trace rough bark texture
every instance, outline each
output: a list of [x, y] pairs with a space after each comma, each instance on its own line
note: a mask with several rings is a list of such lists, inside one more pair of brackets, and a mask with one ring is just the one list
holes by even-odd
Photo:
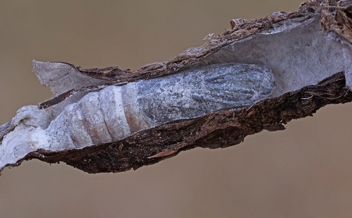
[[[265, 129], [270, 131], [283, 130], [286, 123], [292, 120], [310, 116], [320, 108], [328, 104], [346, 103], [352, 101], [352, 95], [350, 90], [352, 79], [350, 55], [352, 38], [352, 6], [351, 1], [317, 0], [303, 3], [298, 11], [288, 13], [284, 12], [277, 12], [270, 15], [265, 18], [248, 21], [240, 20], [231, 20], [231, 27], [222, 34], [217, 36], [209, 36], [203, 46], [189, 49], [168, 62], [151, 64], [143, 67], [134, 72], [113, 67], [101, 69], [83, 69], [70, 64], [73, 73], [78, 73], [91, 78], [100, 80], [99, 85], [123, 84], [140, 80], [145, 80], [179, 72], [179, 71], [209, 64], [228, 62], [253, 63], [263, 63], [273, 69], [279, 84], [278, 91], [272, 97], [250, 105], [239, 108], [228, 108], [190, 120], [179, 120], [139, 132], [118, 142], [92, 146], [77, 150], [66, 150], [57, 152], [38, 150], [27, 155], [15, 165], [19, 164], [24, 160], [36, 158], [49, 163], [64, 162], [77, 168], [90, 173], [109, 172], [120, 172], [155, 163], [178, 154], [179, 152], [197, 147], [212, 148], [221, 148], [231, 146], [242, 142], [245, 136], [257, 133]], [[81, 93], [101, 90], [96, 86], [91, 87], [87, 86], [66, 90], [60, 89], [54, 98], [39, 105], [40, 108], [49, 108], [57, 105], [76, 93]], [[13, 128], [10, 123], [0, 128], [0, 138]], [[288, 55], [292, 50], [292, 57], [285, 57], [280, 53], [283, 48]], [[279, 43], [282, 39], [282, 47], [274, 43], [265, 48], [269, 44], [267, 40], [271, 40]], [[295, 37], [303, 36], [307, 35], [307, 41], [302, 40], [294, 41]], [[313, 41], [320, 36], [325, 45], [320, 46], [321, 41]], [[284, 61], [289, 62], [286, 70], [282, 64]], [[250, 46], [253, 52], [249, 53], [246, 46]], [[320, 47], [328, 48], [324, 50], [316, 49]], [[264, 38], [271, 34], [273, 38]], [[319, 55], [326, 54], [322, 59]], [[300, 85], [295, 85], [296, 79]], [[310, 51], [312, 45], [312, 53], [306, 53]], [[297, 57], [300, 53], [304, 57]], [[277, 60], [272, 59], [276, 56]]]
[[55, 152], [37, 151], [26, 156], [26, 160], [36, 158], [49, 163], [54, 163], [62, 161], [77, 168], [90, 173], [109, 172], [119, 172], [128, 170], [132, 168], [136, 169], [142, 166], [156, 163], [166, 158], [176, 155], [181, 151], [199, 147], [215, 149], [216, 148], [223, 148], [237, 144], [243, 141], [245, 136], [257, 133], [265, 129], [272, 131], [284, 129], [283, 125], [292, 120], [310, 116], [320, 108], [328, 104], [335, 104], [344, 103], [352, 101], [352, 93], [346, 88], [344, 74], [340, 72], [322, 81], [318, 84], [314, 86], [308, 86], [296, 91], [287, 93], [279, 97], [264, 100], [252, 106], [235, 109], [219, 111], [193, 120], [167, 124], [138, 133], [130, 137], [115, 143], [111, 143], [97, 146], [87, 147], [81, 150], [74, 150]]

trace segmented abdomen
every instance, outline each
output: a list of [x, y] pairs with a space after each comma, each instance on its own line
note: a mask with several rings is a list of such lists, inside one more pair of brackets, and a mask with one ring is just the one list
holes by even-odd
[[83, 97], [79, 102], [68, 105], [62, 112], [49, 126], [45, 131], [47, 136], [50, 147], [57, 151], [59, 147], [70, 148], [81, 148], [87, 146], [117, 141], [139, 130], [149, 128], [152, 124], [145, 120], [139, 112], [134, 102], [134, 98], [132, 90], [133, 83], [123, 86], [110, 86], [98, 92], [90, 93]]

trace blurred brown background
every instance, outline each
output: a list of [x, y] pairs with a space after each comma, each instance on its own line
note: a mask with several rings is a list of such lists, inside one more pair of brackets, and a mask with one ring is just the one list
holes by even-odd
[[[266, 131], [246, 138], [244, 143], [230, 148], [213, 150], [197, 149], [181, 153], [177, 156], [154, 165], [123, 173], [89, 175], [63, 163], [51, 165], [34, 160], [22, 163], [19, 167], [3, 170], [0, 180], [0, 217], [284, 217], [352, 217], [352, 149], [350, 145], [352, 123], [351, 104], [324, 107], [313, 117], [291, 122], [285, 131], [270, 133]], [[135, 70], [148, 63], [169, 60], [189, 47], [203, 45], [202, 39], [209, 33], [222, 33], [229, 25], [230, 19], [263, 17], [275, 11], [293, 11], [299, 7], [301, 0], [282, 1], [276, 0], [262, 0], [174, 1], [168, 0], [138, 1], [134, 0], [124, 1], [102, 0], [98, 1], [68, 0], [55, 1], [33, 0], [1, 0], [0, 8], [0, 124], [10, 121], [19, 107], [30, 104], [37, 104], [51, 97], [50, 89], [41, 86], [32, 70], [31, 62], [33, 58], [42, 61], [64, 61], [86, 68], [97, 67], [118, 66]]]

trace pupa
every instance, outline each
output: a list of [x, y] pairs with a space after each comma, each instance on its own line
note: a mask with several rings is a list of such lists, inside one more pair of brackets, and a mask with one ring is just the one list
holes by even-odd
[[[35, 106], [26, 106], [19, 110], [13, 121], [16, 128], [5, 136], [0, 147], [0, 159], [9, 158], [13, 161], [0, 161], [4, 163], [9, 163], [21, 158], [29, 152], [39, 149], [44, 149], [52, 151], [58, 151], [72, 149], [78, 149], [89, 146], [118, 141], [129, 136], [135, 132], [174, 121], [195, 118], [211, 112], [225, 108], [249, 105], [270, 96], [275, 88], [275, 78], [270, 68], [263, 65], [231, 63], [221, 63], [182, 71], [174, 74], [157, 78], [128, 83], [122, 86], [110, 85], [97, 92], [90, 92], [76, 102], [68, 104], [57, 116], [52, 116], [50, 109], [40, 109]], [[17, 151], [9, 156], [9, 150]]]

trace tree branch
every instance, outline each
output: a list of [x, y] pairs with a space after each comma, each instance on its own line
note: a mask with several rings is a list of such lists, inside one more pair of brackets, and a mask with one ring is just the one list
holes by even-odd
[[[265, 129], [270, 131], [283, 130], [286, 123], [292, 120], [310, 116], [320, 108], [328, 104], [338, 104], [352, 101], [351, 88], [352, 51], [350, 45], [352, 39], [351, 28], [351, 1], [341, 1], [334, 3], [320, 0], [303, 3], [297, 12], [276, 12], [262, 19], [248, 21], [240, 19], [231, 21], [232, 28], [217, 36], [209, 35], [206, 42], [203, 46], [189, 49], [168, 62], [151, 64], [143, 67], [134, 72], [113, 67], [101, 69], [83, 69], [67, 63], [44, 63], [34, 61], [34, 68], [41, 83], [51, 88], [54, 94], [54, 98], [40, 104], [37, 108], [29, 107], [21, 109], [12, 121], [0, 127], [0, 167], [19, 165], [22, 161], [35, 158], [50, 163], [63, 162], [90, 173], [109, 172], [120, 172], [155, 163], [178, 154], [179, 152], [197, 147], [214, 148], [228, 147], [242, 142], [247, 135], [255, 134]], [[126, 103], [131, 95], [127, 87], [139, 81], [146, 81], [157, 78], [205, 69], [221, 63], [232, 63], [264, 65], [271, 69], [276, 85], [269, 97], [253, 103], [221, 108], [204, 115], [182, 119], [177, 119], [151, 126], [146, 116]], [[82, 103], [84, 98], [92, 98], [88, 93], [100, 93], [105, 87], [121, 87], [123, 95], [122, 100], [128, 124], [132, 130], [131, 122], [135, 124], [142, 119], [144, 124], [122, 138], [107, 140], [99, 139], [110, 130], [90, 132], [90, 139], [93, 143], [82, 143], [89, 139], [78, 134], [70, 139], [77, 147], [73, 147], [63, 142], [54, 146], [46, 137], [56, 131], [80, 131], [80, 125], [77, 130], [70, 126], [67, 130], [66, 126], [57, 127], [53, 124], [62, 117], [68, 120], [75, 116], [66, 109]], [[93, 125], [86, 120], [84, 125]], [[111, 118], [115, 123], [121, 120]], [[49, 127], [54, 129], [48, 132]]]

